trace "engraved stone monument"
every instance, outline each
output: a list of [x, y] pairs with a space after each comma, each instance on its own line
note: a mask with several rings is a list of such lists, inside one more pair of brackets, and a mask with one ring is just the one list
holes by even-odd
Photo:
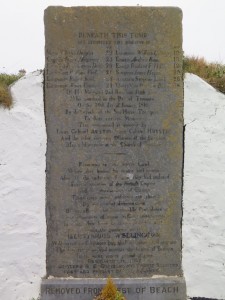
[[186, 300], [185, 283], [182, 272], [181, 262], [182, 174], [183, 152], [183, 93], [182, 70], [182, 14], [180, 9], [171, 7], [74, 7], [70, 8], [58, 7], [49, 7], [45, 12], [46, 59], [45, 80], [45, 110], [48, 141], [47, 148], [46, 214], [47, 224], [47, 275], [41, 286], [43, 300], [90, 300], [98, 294], [106, 279], [110, 275], [128, 300], [144, 299]]

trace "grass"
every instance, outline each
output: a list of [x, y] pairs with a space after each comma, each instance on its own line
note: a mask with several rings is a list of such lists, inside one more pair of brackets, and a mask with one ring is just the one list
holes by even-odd
[[225, 94], [225, 65], [218, 63], [209, 63], [204, 59], [205, 58], [192, 56], [193, 57], [184, 57], [183, 63], [183, 67], [184, 73], [189, 72], [187, 73], [192, 73], [197, 75], [203, 79], [219, 91]]
[[26, 71], [22, 70], [16, 75], [17, 74], [12, 74], [0, 73], [0, 106], [1, 106], [8, 109], [12, 107], [12, 98], [10, 93], [9, 86], [20, 78], [26, 73], [24, 72]]
[[111, 278], [112, 277], [108, 277], [106, 285], [103, 288], [101, 292], [98, 296], [93, 299], [96, 300], [126, 300], [122, 293], [121, 293], [118, 291], [116, 286]]

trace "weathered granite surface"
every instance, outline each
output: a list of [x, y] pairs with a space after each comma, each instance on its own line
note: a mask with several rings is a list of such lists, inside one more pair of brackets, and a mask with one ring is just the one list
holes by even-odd
[[176, 8], [124, 7], [49, 7], [45, 12], [46, 58], [45, 87], [45, 106], [48, 141], [47, 150], [47, 181], [46, 185], [47, 207], [47, 276], [83, 278], [103, 278], [109, 275], [118, 278], [148, 278], [154, 275], [182, 276], [181, 261], [181, 205], [183, 146], [183, 104], [181, 11]]

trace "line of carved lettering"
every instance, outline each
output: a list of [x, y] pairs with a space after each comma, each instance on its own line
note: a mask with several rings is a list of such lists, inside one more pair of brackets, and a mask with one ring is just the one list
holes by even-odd
[[[148, 293], [153, 294], [166, 293], [175, 294], [179, 293], [179, 287], [177, 286], [166, 286], [162, 287], [158, 286], [142, 286], [140, 287], [118, 287], [118, 290], [124, 294], [130, 294], [134, 293], [139, 294]], [[99, 294], [102, 288], [102, 287], [95, 288], [87, 287], [78, 287], [74, 288], [70, 287], [46, 287], [45, 290], [45, 294], [54, 295], [58, 295], [79, 294], [88, 294], [95, 295]]]

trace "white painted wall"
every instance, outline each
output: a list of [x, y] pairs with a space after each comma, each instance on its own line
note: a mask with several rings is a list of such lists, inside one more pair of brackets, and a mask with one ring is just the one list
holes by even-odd
[[10, 110], [5, 110], [0, 108], [0, 214], [0, 300], [28, 300], [38, 296], [41, 277], [45, 275], [45, 246], [46, 242], [45, 219], [45, 162], [46, 140], [43, 103], [42, 75], [38, 71], [19, 80], [12, 88], [12, 92], [14, 100], [14, 107]]
[[184, 185], [183, 206], [184, 204], [183, 233], [183, 264], [188, 290], [188, 294], [193, 297], [199, 296], [209, 298], [225, 299], [225, 95], [218, 92], [212, 87], [195, 75], [186, 74], [184, 90], [185, 94], [184, 116], [186, 125], [185, 136]]
[[[0, 251], [0, 296], [2, 300], [30, 300], [38, 297], [41, 279], [45, 274], [45, 245], [46, 241], [45, 210], [45, 162], [46, 138], [43, 103], [42, 74], [35, 72], [19, 80], [12, 88], [13, 97], [15, 102], [14, 106], [10, 111], [0, 108]], [[217, 92], [210, 86], [195, 75], [187, 74], [185, 80], [185, 122], [186, 126], [185, 145], [184, 192], [183, 247], [183, 263], [184, 273], [187, 283], [187, 289], [189, 297], [201, 297], [225, 299], [225, 202], [225, 96]]]

